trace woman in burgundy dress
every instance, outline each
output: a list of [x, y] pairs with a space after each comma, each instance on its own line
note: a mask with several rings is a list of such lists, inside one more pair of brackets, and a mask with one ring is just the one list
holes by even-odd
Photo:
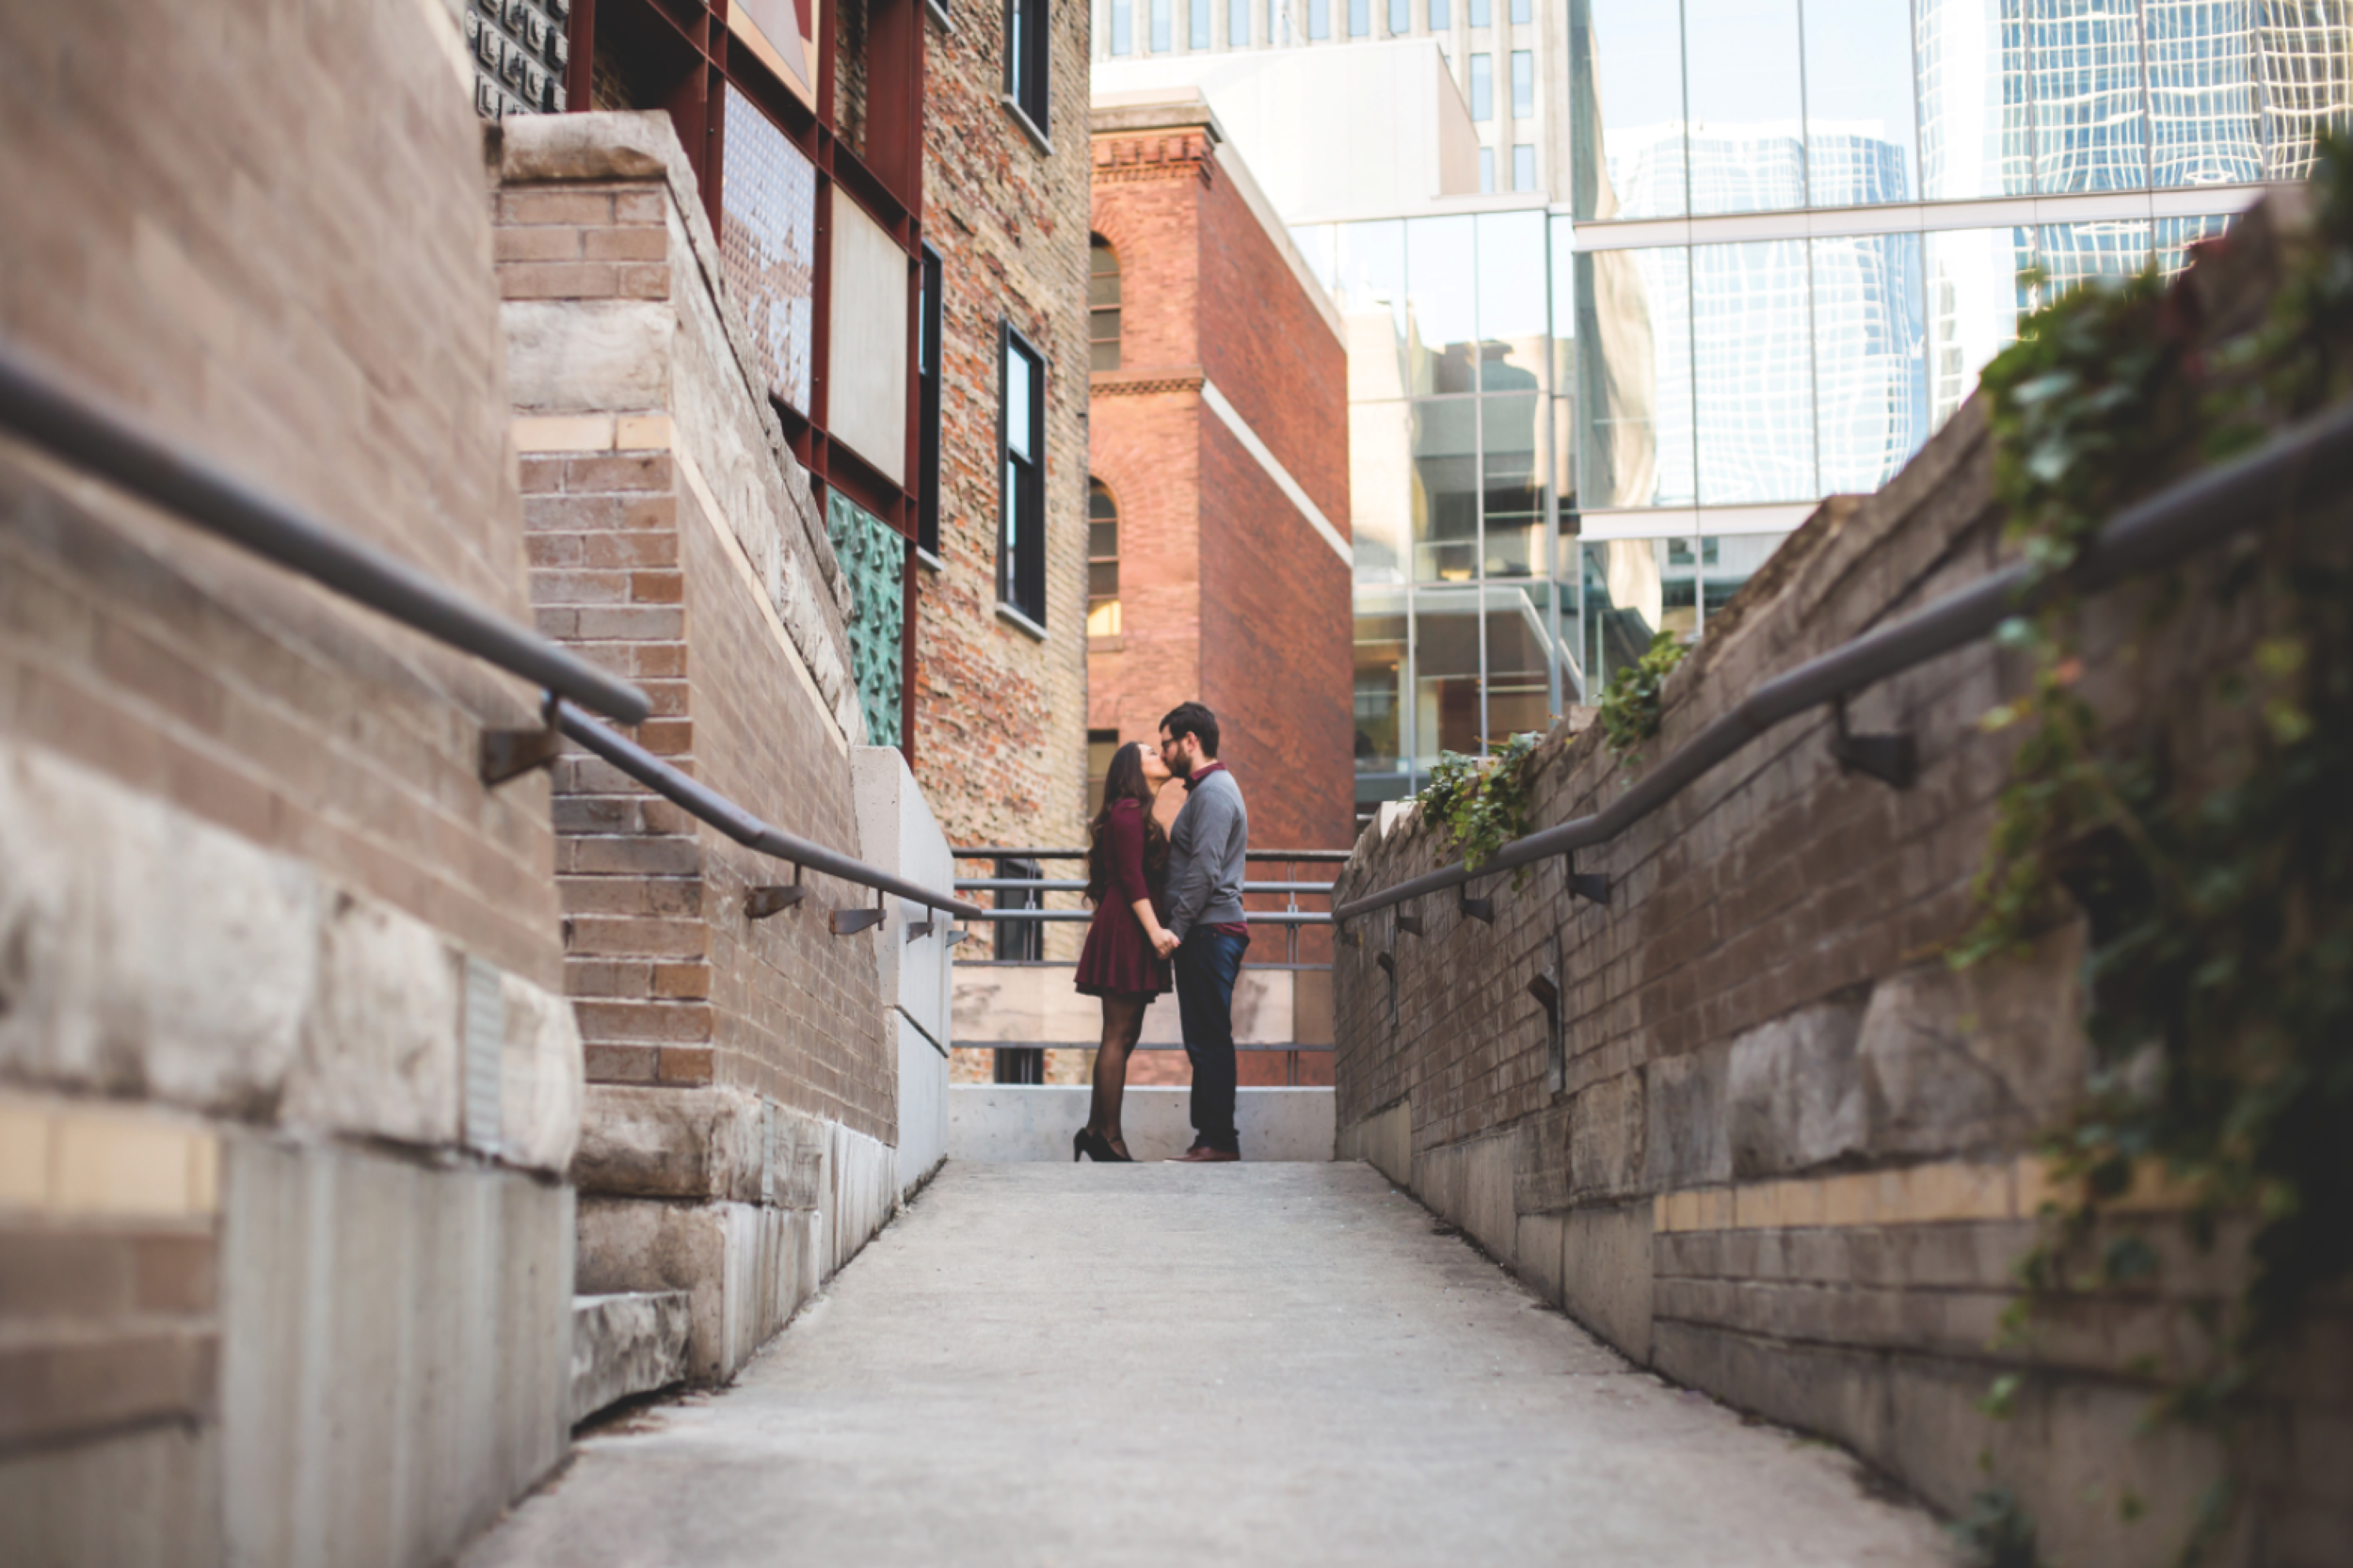
[[1078, 992], [1102, 999], [1103, 1027], [1095, 1070], [1089, 1124], [1074, 1135], [1074, 1161], [1085, 1154], [1099, 1162], [1130, 1162], [1121, 1133], [1121, 1102], [1128, 1056], [1139, 1039], [1144, 1015], [1152, 999], [1169, 988], [1167, 959], [1177, 939], [1162, 926], [1162, 894], [1170, 848], [1163, 828], [1152, 818], [1155, 796], [1172, 776], [1155, 747], [1132, 742], [1121, 746], [1107, 768], [1103, 807], [1091, 823], [1086, 897], [1096, 906], [1075, 976]]

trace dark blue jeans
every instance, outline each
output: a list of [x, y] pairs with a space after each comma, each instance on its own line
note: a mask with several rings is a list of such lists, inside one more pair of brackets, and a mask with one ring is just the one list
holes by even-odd
[[1235, 1117], [1237, 1074], [1232, 1019], [1233, 994], [1248, 937], [1197, 926], [1189, 931], [1174, 956], [1174, 975], [1185, 1048], [1193, 1071], [1192, 1115], [1198, 1144], [1232, 1152], [1240, 1151]]

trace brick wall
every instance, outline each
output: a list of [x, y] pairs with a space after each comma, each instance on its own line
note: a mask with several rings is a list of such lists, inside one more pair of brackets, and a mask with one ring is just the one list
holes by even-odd
[[[1849, 704], [1854, 729], [1913, 734], [1921, 776], [1909, 791], [1842, 772], [1828, 751], [1834, 720], [1819, 712], [1775, 728], [1576, 868], [1609, 878], [1608, 906], [1570, 901], [1561, 862], [1538, 867], [1525, 890], [1481, 882], [1498, 908], [1492, 927], [1457, 914], [1452, 894], [1419, 900], [1426, 936], [1400, 933], [1387, 913], [1362, 921], [1336, 969], [1341, 1150], [1372, 1158], [1635, 1359], [1743, 1406], [1842, 1441], [1942, 1509], [1959, 1512], [1979, 1486], [2008, 1486], [2037, 1521], [2048, 1558], [2081, 1564], [2166, 1560], [2217, 1459], [2210, 1440], [2172, 1429], [2133, 1437], [2153, 1391], [2134, 1356], [2188, 1354], [2199, 1307], [2228, 1287], [2233, 1244], [2201, 1256], [2174, 1220], [2151, 1221], [2164, 1262], [2150, 1286], [2086, 1293], [2029, 1342], [1995, 1348], [1995, 1328], [2044, 1193], [2035, 1138], [2073, 1103], [2089, 1064], [2077, 1026], [2080, 934], [2055, 930], [2033, 955], [1953, 972], [1942, 953], [1962, 930], [2013, 740], [1977, 722], [2026, 671], [1982, 643], [1880, 683]], [[1661, 758], [1771, 676], [1993, 571], [2003, 557], [1981, 408], [1972, 403], [1878, 496], [1828, 502], [1729, 608], [1668, 687], [1665, 728], [1642, 754]], [[2105, 595], [2088, 615], [2086, 695], [2103, 713], [2104, 732], [2198, 759], [2245, 718], [2209, 703], [2211, 660], [2256, 633], [2261, 614], [2218, 620], [2197, 594], [2167, 637], [2140, 648], [2153, 586]], [[2346, 1462], [2343, 1343], [2353, 1332], [2340, 1301], [2326, 1306], [2292, 1387], [2302, 1409], [2254, 1424], [2262, 1488], [2227, 1560], [2329, 1561], [2345, 1538], [2343, 1494], [2317, 1480]], [[1542, 826], [1587, 814], [1621, 794], [1638, 770], [1563, 728], [1542, 752], [1533, 818]], [[1416, 817], [1393, 815], [1365, 836], [1342, 883], [1351, 897], [1449, 861]], [[2187, 286], [2241, 303], [2269, 287], [2261, 214]], [[1546, 1020], [1527, 986], [1547, 966], [1563, 975], [1564, 1058], [1554, 1075]], [[2015, 1419], [1993, 1421], [1976, 1404], [2000, 1371], [2027, 1373]], [[2127, 1491], [2152, 1504], [2147, 1523], [2116, 1524]]]
[[[513, 332], [570, 344], [565, 354], [519, 354], [519, 365], [561, 365], [546, 377], [518, 369], [533, 592], [541, 630], [647, 684], [657, 713], [636, 730], [639, 742], [784, 830], [856, 855], [858, 840], [850, 785], [855, 708], [823, 698], [801, 644], [847, 664], [840, 603], [824, 595], [812, 625], [788, 626], [786, 581], [817, 581], [830, 558], [811, 521], [806, 476], [783, 451], [773, 415], [746, 378], [691, 233], [708, 231], [682, 167], [618, 180], [641, 133], [665, 154], [677, 143], [658, 116], [615, 115], [516, 128], [509, 137], [536, 139], [511, 159], [498, 204], [499, 273]], [[560, 766], [556, 786], [568, 981], [576, 998], [591, 1083], [733, 1087], [889, 1142], [894, 1106], [872, 936], [831, 936], [825, 911], [867, 902], [856, 888], [820, 876], [803, 905], [757, 923], [743, 913], [748, 888], [792, 879], [789, 868], [734, 843], [595, 760], [576, 754]], [[772, 550], [802, 563], [768, 581]]]
[[[579, 1044], [564, 1002], [547, 782], [536, 776], [487, 790], [476, 773], [483, 730], [534, 722], [536, 691], [11, 444], [0, 446], [0, 1330], [9, 1390], [0, 1501], [12, 1562], [217, 1561], [232, 1530], [242, 1561], [291, 1561], [296, 1519], [317, 1557], [439, 1561], [561, 1454], [571, 1196], [559, 1183], [578, 1128]], [[520, 622], [529, 609], [477, 123], [455, 18], [441, 7], [381, 0], [207, 8], [104, 0], [0, 14], [0, 339], [193, 451]], [[461, 1051], [497, 1051], [501, 1124], [460, 1115]], [[488, 964], [504, 1035], [463, 1030], [463, 985]], [[390, 1472], [434, 1478], [404, 1497], [356, 1495]], [[311, 1256], [319, 1236], [358, 1236], [364, 1256]]]
[[[943, 264], [940, 568], [921, 571], [918, 604], [915, 772], [952, 843], [1017, 841], [1057, 845], [1079, 840], [1085, 784], [1086, 323], [1086, 142], [1088, 17], [1083, 6], [1051, 7], [1049, 151], [1038, 145], [1003, 104], [1003, 8], [958, 8], [952, 32], [927, 19], [924, 227]], [[1002, 376], [998, 348], [1000, 322], [1008, 321], [1048, 358], [1046, 638], [1041, 642], [996, 614], [1000, 481], [996, 446]]]
[[1203, 699], [1222, 716], [1222, 755], [1247, 790], [1256, 846], [1337, 847], [1346, 843], [1351, 817], [1349, 569], [1205, 398], [1206, 377], [1343, 536], [1348, 527], [1345, 348], [1245, 194], [1205, 106], [1197, 104], [1100, 111], [1095, 139], [1095, 227], [1118, 255], [1122, 282], [1121, 368], [1098, 374], [1089, 463], [1121, 509], [1121, 636], [1098, 641], [1090, 660], [1090, 727], [1149, 739], [1161, 714], [1184, 699]]

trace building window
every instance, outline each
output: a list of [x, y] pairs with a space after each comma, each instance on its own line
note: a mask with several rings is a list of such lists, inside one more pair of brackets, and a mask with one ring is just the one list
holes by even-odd
[[1308, 36], [1311, 40], [1328, 40], [1331, 36], [1331, 0], [1308, 0]]
[[1001, 474], [999, 590], [1000, 601], [1041, 628], [1046, 624], [1045, 499], [1045, 364], [1042, 357], [1008, 324], [1002, 328], [1003, 389], [1000, 408], [1000, 471]]
[[1173, 48], [1172, 0], [1150, 0], [1150, 32], [1149, 46], [1154, 53], [1167, 53]]
[[1211, 21], [1215, 0], [1189, 0], [1189, 40], [1191, 49], [1207, 52], [1211, 46]]
[[[1000, 962], [1039, 962], [1043, 956], [1043, 922], [1032, 920], [997, 920], [994, 924], [994, 958]], [[1043, 1050], [1032, 1048], [1000, 1048], [995, 1055], [998, 1082], [1042, 1083]], [[992, 861], [991, 879], [1005, 881], [1043, 879], [1043, 863], [1028, 858], [998, 858]], [[997, 890], [995, 906], [1000, 910], [1045, 908], [1043, 893], [1033, 888]]]
[[1290, 0], [1267, 0], [1267, 11], [1268, 38], [1270, 42], [1277, 41], [1287, 46], [1293, 41], [1292, 21]]
[[1119, 591], [1119, 522], [1115, 500], [1100, 481], [1089, 479], [1089, 595], [1087, 627], [1089, 638], [1121, 636], [1122, 619]]
[[1005, 93], [1041, 136], [1048, 134], [1048, 66], [1049, 43], [1047, 0], [1006, 0]]
[[1482, 146], [1479, 151], [1480, 189], [1482, 194], [1495, 192], [1496, 188], [1496, 163], [1495, 149]]
[[1092, 235], [1090, 257], [1090, 371], [1118, 371], [1121, 364], [1121, 285], [1119, 262], [1112, 246], [1099, 235]]
[[1491, 25], [1491, 0], [1467, 0], [1468, 24], [1474, 28], [1485, 28]]
[[1511, 0], [1510, 12], [1512, 23], [1518, 24], [1527, 24], [1532, 22], [1532, 0]]
[[1228, 46], [1235, 48], [1247, 48], [1250, 42], [1250, 9], [1248, 0], [1228, 0]]
[[1533, 53], [1529, 51], [1514, 51], [1510, 56], [1513, 113], [1515, 118], [1526, 120], [1534, 115]]
[[1086, 812], [1090, 820], [1101, 809], [1105, 781], [1109, 767], [1120, 745], [1119, 733], [1116, 729], [1092, 729], [1088, 730], [1088, 749], [1089, 770]]
[[1428, 0], [1428, 15], [1430, 30], [1434, 33], [1450, 30], [1450, 0]]
[[1489, 122], [1494, 117], [1492, 66], [1492, 56], [1483, 52], [1468, 56], [1471, 116], [1475, 121]]
[[1110, 51], [1114, 56], [1128, 56], [1133, 52], [1133, 13], [1134, 0], [1112, 0]]
[[1349, 0], [1349, 33], [1351, 37], [1368, 37], [1370, 33], [1370, 0]]
[[1532, 144], [1519, 143], [1513, 148], [1513, 190], [1517, 191], [1532, 191], [1537, 188], [1535, 149]]
[[1410, 0], [1388, 0], [1388, 31], [1393, 36], [1406, 36], [1411, 32]]
[[942, 264], [939, 253], [927, 243], [922, 247], [919, 354], [920, 439], [918, 483], [918, 546], [936, 558], [940, 552], [938, 484], [941, 446], [941, 410], [940, 381], [942, 314]]

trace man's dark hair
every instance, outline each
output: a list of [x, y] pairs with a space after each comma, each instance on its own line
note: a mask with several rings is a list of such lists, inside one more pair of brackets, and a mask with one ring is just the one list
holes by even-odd
[[1214, 760], [1219, 753], [1220, 730], [1217, 718], [1208, 707], [1197, 701], [1187, 701], [1169, 712], [1160, 722], [1160, 728], [1174, 741], [1192, 735], [1197, 737], [1205, 754]]

